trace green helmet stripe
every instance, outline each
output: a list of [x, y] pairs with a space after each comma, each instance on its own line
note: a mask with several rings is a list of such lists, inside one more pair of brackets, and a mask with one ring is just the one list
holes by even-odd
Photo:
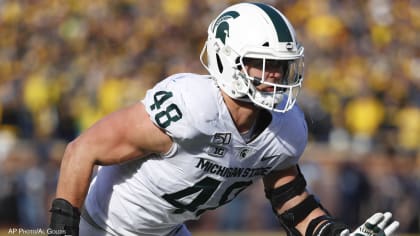
[[268, 15], [275, 27], [275, 29], [277, 33], [278, 41], [281, 42], [292, 42], [293, 38], [287, 24], [281, 15], [275, 10], [271, 7], [265, 4], [261, 3], [251, 3], [261, 8]]

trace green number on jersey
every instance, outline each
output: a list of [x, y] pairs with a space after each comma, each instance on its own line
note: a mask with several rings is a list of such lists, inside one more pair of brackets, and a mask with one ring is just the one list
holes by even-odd
[[[171, 122], [175, 122], [181, 119], [182, 118], [182, 114], [180, 110], [177, 106], [177, 105], [172, 103], [163, 110], [159, 112], [155, 115], [155, 120], [158, 125], [163, 128], [167, 128], [171, 123]], [[151, 110], [157, 109], [161, 109], [162, 104], [174, 95], [169, 91], [159, 91], [154, 94], [154, 102], [155, 103], [150, 106]]]
[[[219, 186], [221, 181], [215, 179], [210, 177], [206, 177], [198, 182], [192, 186], [174, 193], [168, 194], [161, 196], [170, 203], [177, 208], [174, 212], [176, 214], [180, 214], [186, 211], [195, 212], [199, 206], [207, 202], [214, 193]], [[245, 181], [243, 182], [237, 182], [228, 187], [222, 196], [217, 206], [203, 209], [199, 209], [196, 213], [197, 216], [201, 214], [206, 210], [214, 209], [231, 201], [242, 191], [253, 182], [251, 181]], [[192, 195], [198, 192], [200, 193], [189, 203], [183, 203], [179, 201], [179, 200], [191, 195]], [[237, 191], [231, 196], [235, 189]]]
[[154, 104], [153, 104], [150, 106], [151, 110], [158, 109], [160, 109], [160, 106], [167, 100], [173, 96], [172, 92], [164, 91], [159, 91], [154, 94]]
[[[178, 208], [174, 213], [178, 213], [177, 214], [185, 212], [187, 210], [193, 212], [197, 210], [197, 207], [203, 204], [208, 200], [219, 185], [221, 181], [208, 177], [207, 177], [192, 186], [174, 193], [168, 194], [163, 195], [163, 198], [173, 205]], [[178, 200], [195, 193], [200, 192], [195, 199], [188, 204], [184, 204], [178, 201]]]

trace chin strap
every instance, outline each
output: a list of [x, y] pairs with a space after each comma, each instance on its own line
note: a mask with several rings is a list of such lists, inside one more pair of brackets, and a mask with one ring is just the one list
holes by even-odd
[[[273, 110], [279, 102], [280, 103], [284, 98], [283, 92], [266, 92], [258, 91], [256, 87], [261, 84], [262, 79], [256, 77], [252, 79], [248, 78], [244, 73], [240, 71], [236, 71], [234, 75], [233, 85], [233, 89], [237, 95], [234, 99], [247, 102], [251, 102], [259, 106], [269, 110]], [[278, 87], [274, 89], [279, 89]]]

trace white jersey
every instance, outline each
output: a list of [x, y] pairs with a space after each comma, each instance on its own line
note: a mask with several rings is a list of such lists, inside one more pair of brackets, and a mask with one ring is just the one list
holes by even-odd
[[306, 145], [307, 139], [307, 127], [302, 113], [297, 106], [285, 113], [272, 113], [269, 125], [255, 138], [246, 142], [236, 128], [222, 97], [221, 93], [214, 80], [207, 76], [192, 74], [176, 74], [162, 81], [148, 91], [143, 101], [152, 121], [173, 138], [173, 145], [170, 151], [164, 155], [152, 155], [147, 158], [118, 165], [101, 167], [90, 188], [85, 205], [87, 212], [100, 227], [116, 235], [166, 235], [178, 225], [187, 220], [197, 219], [206, 210], [214, 209], [233, 200], [242, 190], [273, 170], [286, 168], [296, 164]]

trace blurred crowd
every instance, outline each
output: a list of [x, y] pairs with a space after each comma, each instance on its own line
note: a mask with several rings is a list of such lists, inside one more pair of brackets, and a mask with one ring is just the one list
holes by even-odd
[[[2, 0], [0, 6], [0, 226], [45, 227], [48, 221], [48, 205], [54, 195], [61, 156], [67, 142], [105, 115], [125, 105], [139, 101], [147, 89], [170, 74], [181, 72], [207, 73], [199, 61], [199, 54], [206, 38], [208, 24], [223, 8], [239, 1], [147, 0], [102, 0], [90, 1], [68, 0]], [[307, 116], [311, 145], [321, 147], [321, 151], [314, 152], [306, 151], [307, 159], [323, 159], [318, 165], [310, 161], [304, 165], [317, 190], [331, 205], [332, 211], [352, 225], [358, 225], [370, 211], [387, 209], [398, 213], [403, 219], [402, 232], [420, 232], [420, 2], [416, 0], [280, 0], [265, 0], [282, 11], [294, 25], [299, 39], [305, 47], [305, 77], [303, 89], [298, 102]], [[277, 225], [268, 205], [252, 194], [262, 186], [257, 185], [228, 206], [207, 215], [201, 223], [191, 224], [195, 229], [236, 230], [271, 229]], [[255, 225], [263, 216], [268, 215], [265, 224]], [[240, 211], [259, 212], [248, 217]], [[328, 168], [331, 159], [335, 164], [335, 168]], [[329, 176], [316, 185], [326, 172]]]

